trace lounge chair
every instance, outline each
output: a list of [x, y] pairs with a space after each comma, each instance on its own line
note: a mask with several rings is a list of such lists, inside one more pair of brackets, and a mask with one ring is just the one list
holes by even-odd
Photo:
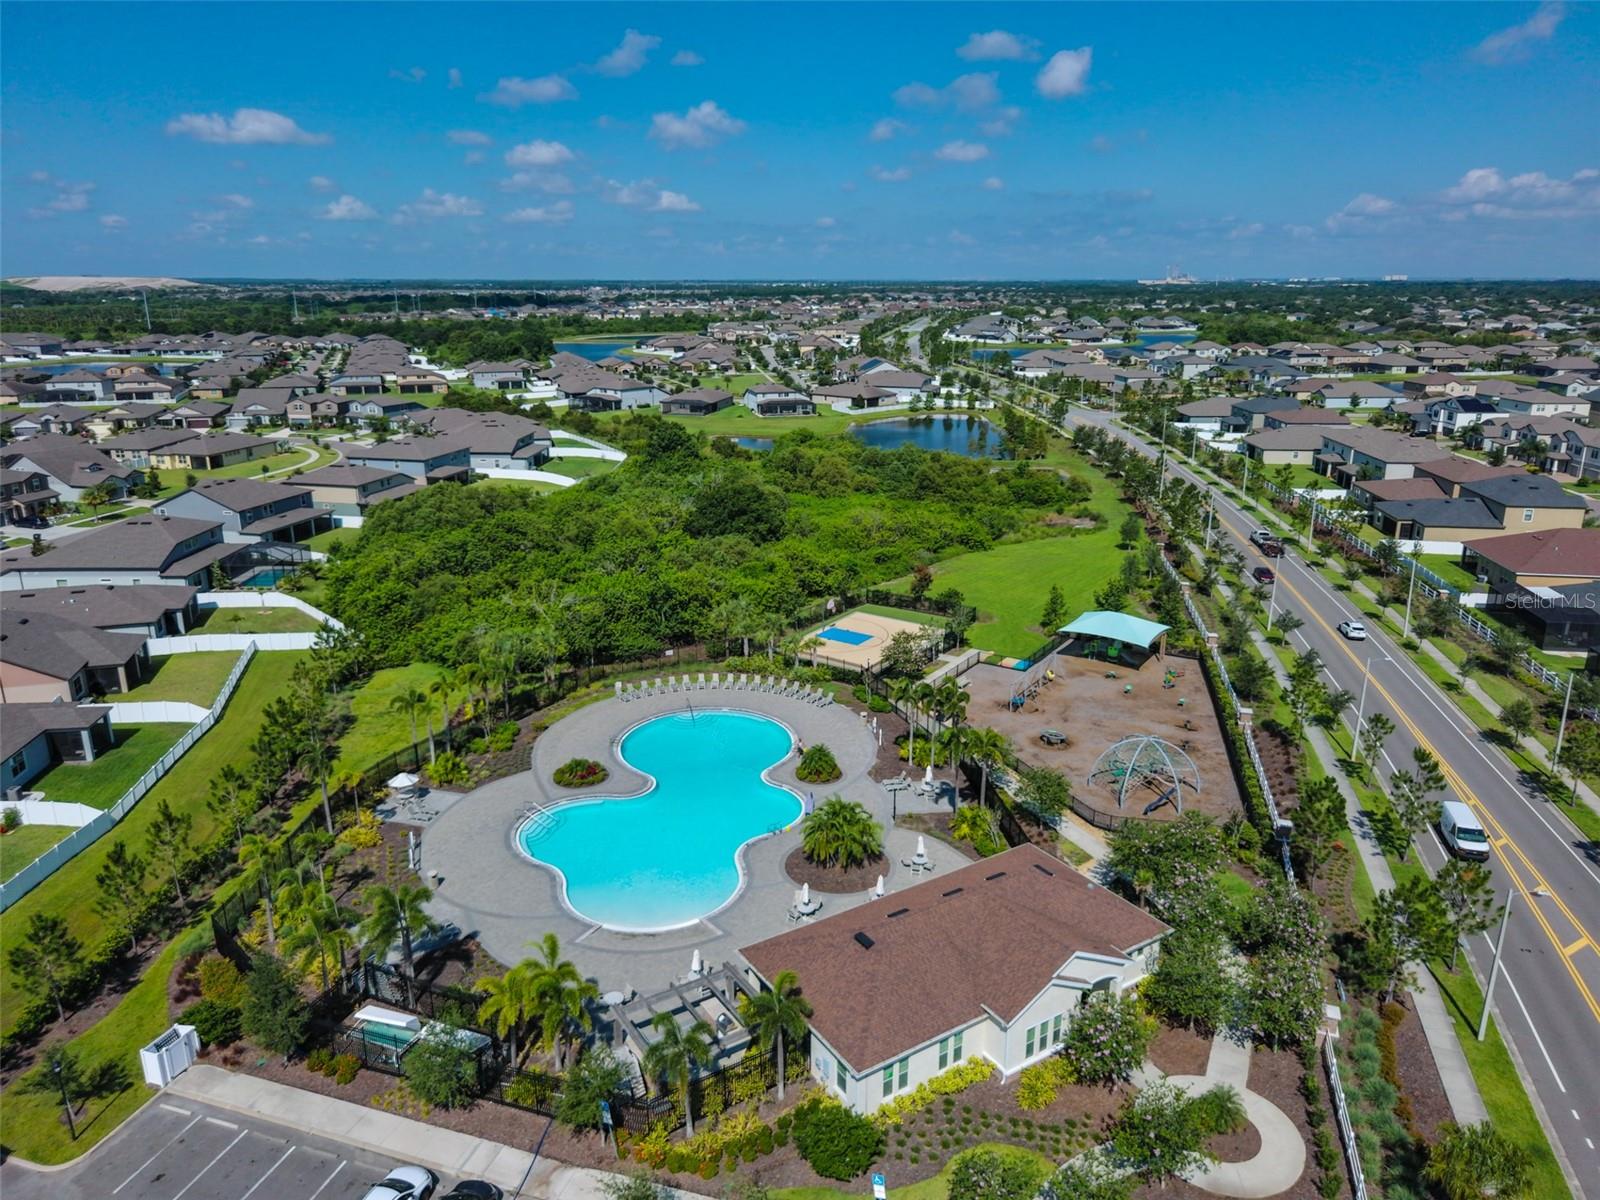
[[730, 687], [734, 690], [743, 690], [746, 683], [746, 677], [743, 673], [739, 675], [736, 682], [730, 673], [729, 680]]
[[663, 681], [661, 677], [657, 677], [651, 686], [650, 693], [653, 695], [658, 695], [663, 693], [664, 689]]
[[621, 681], [614, 681], [614, 697], [620, 700], [623, 696], [623, 686]]
[[706, 687], [706, 678], [704, 673], [698, 673], [696, 686], [697, 690], [704, 690]]
[[715, 689], [721, 686], [719, 679], [719, 673], [713, 672], [711, 676], [710, 683], [711, 688]]
[[767, 681], [765, 690], [770, 693], [775, 693], [777, 689], [777, 678], [768, 674], [766, 678]]

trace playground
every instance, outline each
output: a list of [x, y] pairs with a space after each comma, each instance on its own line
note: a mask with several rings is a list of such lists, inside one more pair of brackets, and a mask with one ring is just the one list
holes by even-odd
[[918, 623], [861, 607], [833, 617], [806, 633], [804, 641], [815, 639], [816, 645], [801, 656], [815, 662], [859, 668], [873, 666], [880, 660], [891, 639], [898, 633], [911, 632], [922, 638], [937, 639], [940, 632], [932, 617]]
[[[1174, 820], [1183, 811], [1197, 811], [1224, 820], [1242, 807], [1223, 736], [1199, 663], [1191, 658], [1137, 654], [1141, 665], [1058, 653], [1023, 670], [982, 664], [961, 677], [971, 697], [966, 719], [974, 726], [993, 728], [1010, 738], [1022, 763], [1054, 769], [1066, 776], [1075, 797], [1110, 817], [1144, 817], [1154, 820]], [[1123, 752], [1106, 755], [1119, 741], [1149, 734], [1170, 747], [1129, 745]], [[1183, 781], [1176, 797], [1170, 797], [1172, 776], [1167, 757]], [[1119, 762], [1148, 777], [1128, 779]], [[1065, 734], [1065, 745], [1042, 735]]]

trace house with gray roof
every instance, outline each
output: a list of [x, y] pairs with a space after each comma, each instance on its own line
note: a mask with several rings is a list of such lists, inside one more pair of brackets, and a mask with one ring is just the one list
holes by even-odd
[[770, 382], [749, 387], [739, 401], [758, 416], [801, 415], [815, 415], [816, 403], [803, 392], [780, 383]]
[[314, 503], [332, 513], [336, 518], [361, 517], [372, 504], [414, 493], [420, 485], [405, 473], [383, 468], [339, 463], [308, 471], [294, 477], [295, 484], [310, 491]]
[[79, 705], [66, 703], [18, 703], [0, 702], [0, 786], [8, 796], [13, 788], [24, 788], [53, 767], [64, 762], [91, 762], [115, 744], [108, 706]]
[[382, 469], [406, 475], [414, 484], [425, 485], [440, 482], [467, 482], [470, 477], [470, 448], [466, 440], [452, 436], [408, 437], [385, 440], [370, 446], [343, 443], [337, 446], [345, 462], [351, 465]]
[[177, 584], [203, 588], [209, 585], [213, 566], [220, 566], [226, 574], [242, 547], [225, 541], [220, 522], [153, 515], [129, 519], [51, 542], [47, 553], [33, 557], [28, 547], [0, 551], [0, 592], [104, 584], [135, 586], [146, 584]]
[[145, 635], [103, 631], [54, 612], [17, 610], [8, 604], [0, 612], [0, 703], [73, 703], [98, 695], [125, 692], [138, 685], [150, 672]]
[[106, 632], [136, 634], [152, 637], [181, 636], [199, 624], [198, 588], [182, 585], [145, 584], [139, 586], [95, 585], [42, 588], [6, 593], [5, 606], [14, 611], [51, 613]]
[[48, 479], [50, 488], [65, 502], [78, 503], [88, 489], [103, 485], [118, 499], [143, 481], [143, 473], [137, 468], [120, 463], [97, 447], [74, 437], [56, 433], [32, 438], [0, 451], [0, 464], [13, 469], [40, 473]]
[[661, 402], [661, 410], [664, 415], [702, 416], [710, 414], [731, 406], [733, 402], [732, 394], [721, 389], [705, 387], [691, 389], [670, 395]]
[[315, 505], [309, 489], [288, 483], [241, 478], [204, 480], [156, 506], [157, 514], [221, 523], [226, 541], [238, 543], [272, 542], [301, 543], [333, 527], [332, 513]]

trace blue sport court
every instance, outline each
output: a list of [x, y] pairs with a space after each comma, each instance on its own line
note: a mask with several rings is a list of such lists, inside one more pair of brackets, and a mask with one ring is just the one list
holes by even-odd
[[816, 636], [825, 640], [854, 646], [863, 644], [873, 639], [874, 634], [859, 632], [836, 626], [830, 626], [819, 631]]

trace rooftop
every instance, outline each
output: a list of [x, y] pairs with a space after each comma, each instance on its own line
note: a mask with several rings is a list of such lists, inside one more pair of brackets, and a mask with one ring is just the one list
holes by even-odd
[[1464, 547], [1480, 557], [1517, 574], [1563, 577], [1586, 581], [1600, 580], [1600, 529], [1575, 528], [1511, 534], [1465, 542]]

